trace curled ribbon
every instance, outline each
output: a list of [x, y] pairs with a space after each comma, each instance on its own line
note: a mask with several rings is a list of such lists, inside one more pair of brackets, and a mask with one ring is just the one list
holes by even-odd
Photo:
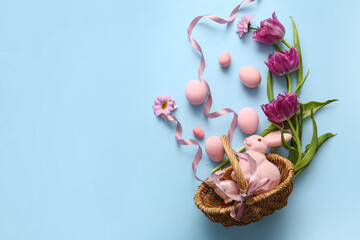
[[[198, 71], [200, 80], [204, 84], [206, 88], [208, 93], [208, 97], [204, 109], [204, 113], [210, 118], [216, 118], [223, 115], [230, 113], [235, 113], [229, 129], [228, 134], [229, 141], [231, 142], [232, 137], [235, 130], [237, 126], [237, 120], [238, 116], [232, 109], [228, 108], [223, 109], [210, 113], [210, 109], [212, 104], [212, 97], [209, 85], [202, 77], [205, 67], [205, 60], [204, 55], [200, 46], [197, 42], [191, 35], [192, 32], [199, 20], [204, 17], [212, 20], [220, 24], [224, 24], [232, 22], [235, 18], [239, 9], [242, 4], [254, 1], [255, 0], [244, 0], [238, 5], [234, 8], [230, 15], [228, 21], [214, 15], [205, 15], [199, 16], [193, 19], [189, 26], [187, 31], [188, 35], [191, 45], [199, 51], [201, 55], [201, 59]], [[176, 131], [175, 138], [181, 145], [198, 145], [198, 150], [192, 163], [192, 167], [196, 180], [203, 181], [196, 176], [196, 169], [202, 156], [202, 148], [196, 140], [190, 139], [181, 139], [182, 131], [182, 127], [180, 123], [177, 118], [171, 115], [162, 116], [164, 120], [177, 122], [177, 127]]]
[[177, 122], [177, 126], [175, 135], [175, 139], [182, 145], [197, 145], [198, 147], [198, 149], [192, 164], [192, 168], [194, 173], [195, 178], [200, 181], [202, 181], [201, 179], [196, 176], [196, 169], [200, 160], [202, 156], [202, 149], [198, 142], [196, 140], [192, 139], [181, 139], [182, 131], [182, 127], [180, 123], [176, 117], [171, 115], [166, 115], [168, 116], [162, 116], [164, 120], [169, 121], [173, 121]]
[[[240, 219], [244, 210], [245, 204], [246, 199], [247, 199], [253, 196], [256, 191], [257, 191], [265, 185], [270, 181], [268, 178], [264, 178], [258, 183], [256, 183], [256, 172], [257, 166], [256, 162], [249, 154], [245, 153], [239, 153], [235, 152], [238, 156], [245, 160], [249, 161], [250, 167], [250, 176], [247, 189], [246, 189], [244, 193], [234, 194], [226, 193], [222, 187], [220, 183], [220, 179], [224, 175], [220, 173], [219, 175], [215, 173], [211, 178], [211, 179], [219, 190], [221, 191], [228, 197], [235, 201], [233, 205], [233, 207], [230, 214], [231, 217], [237, 220], [241, 220]], [[240, 202], [240, 206], [237, 212], [236, 211], [236, 205]]]
[[241, 5], [255, 0], [243, 0], [240, 4], [235, 7], [231, 13], [228, 20], [223, 19], [214, 15], [205, 15], [199, 16], [193, 19], [189, 26], [187, 31], [190, 42], [193, 47], [199, 51], [201, 55], [201, 59], [200, 64], [198, 70], [200, 80], [205, 86], [209, 95], [205, 104], [204, 113], [210, 118], [216, 118], [231, 112], [234, 113], [234, 116], [228, 132], [228, 136], [230, 143], [234, 132], [237, 126], [237, 115], [232, 109], [228, 108], [222, 109], [209, 114], [212, 103], [212, 97], [209, 85], [202, 76], [205, 68], [205, 60], [203, 52], [200, 46], [196, 40], [191, 36], [193, 30], [199, 21], [204, 17], [209, 19], [220, 24], [226, 24], [231, 22], [234, 20]]

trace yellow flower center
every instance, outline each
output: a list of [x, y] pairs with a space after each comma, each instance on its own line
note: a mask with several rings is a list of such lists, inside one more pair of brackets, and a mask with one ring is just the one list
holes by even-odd
[[161, 107], [163, 110], [167, 108], [167, 102], [162, 102]]

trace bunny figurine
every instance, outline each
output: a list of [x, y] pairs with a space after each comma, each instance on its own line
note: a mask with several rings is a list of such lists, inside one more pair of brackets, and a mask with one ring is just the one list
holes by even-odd
[[[277, 187], [280, 182], [280, 173], [277, 167], [266, 159], [265, 155], [269, 147], [282, 146], [281, 137], [281, 131], [274, 131], [264, 137], [253, 135], [245, 139], [244, 144], [247, 153], [256, 161], [257, 165], [257, 175], [256, 182], [260, 182], [264, 178], [269, 178], [270, 181], [256, 192], [255, 191], [255, 196], [256, 195], [270, 191]], [[240, 159], [240, 167], [242, 170], [245, 178], [249, 183], [250, 171], [250, 167], [249, 162], [243, 159]], [[286, 142], [290, 141], [292, 137], [290, 133], [284, 133], [284, 137]], [[236, 180], [235, 174], [236, 173], [232, 172], [231, 177]]]

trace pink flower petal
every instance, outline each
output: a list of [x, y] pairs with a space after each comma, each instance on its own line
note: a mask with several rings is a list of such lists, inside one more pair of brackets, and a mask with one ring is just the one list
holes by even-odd
[[248, 27], [251, 20], [253, 19], [254, 15], [250, 16], [250, 14], [246, 16], [243, 16], [239, 21], [237, 25], [237, 30], [235, 31], [239, 33], [239, 38], [241, 38], [242, 37], [244, 33], [248, 32]]
[[256, 31], [253, 34], [253, 39], [260, 42], [271, 45], [283, 40], [285, 33], [285, 29], [283, 25], [279, 22], [275, 14], [276, 13], [273, 13], [272, 18], [269, 18], [260, 22], [260, 28]]
[[291, 118], [292, 116], [298, 112], [299, 108], [298, 109], [299, 101], [297, 94], [293, 92], [289, 94], [288, 95], [285, 91], [285, 95], [283, 95], [279, 94], [277, 98], [273, 100], [269, 103], [261, 106], [261, 107], [265, 114], [268, 118], [269, 121], [279, 124], [284, 121]]
[[162, 114], [163, 112], [163, 111], [161, 108], [160, 110], [156, 110], [155, 112], [156, 116], [158, 116]]
[[172, 98], [168, 95], [167, 94], [164, 98], [164, 101], [169, 102], [171, 99]]
[[156, 98], [162, 103], [164, 101], [162, 95], [160, 95]]
[[161, 105], [153, 105], [154, 110], [157, 110], [161, 109]]
[[268, 60], [268, 62], [265, 62], [269, 69], [272, 73], [278, 76], [282, 76], [286, 74], [290, 73], [298, 69], [299, 67], [300, 60], [300, 56], [296, 48], [292, 47], [290, 50], [283, 52], [273, 52], [275, 53], [269, 55]]
[[165, 116], [166, 116], [170, 114], [170, 110], [167, 108], [163, 110], [162, 114]]
[[171, 112], [175, 110], [174, 107], [170, 106], [169, 106], [165, 109], [167, 109]]
[[[160, 115], [165, 116], [169, 115], [171, 112], [177, 108], [177, 104], [176, 106], [174, 99], [173, 101], [169, 95], [165, 95], [163, 98], [162, 95], [159, 95], [154, 101], [154, 105], [152, 105], [154, 110], [154, 113], [158, 116]], [[166, 109], [162, 109], [162, 104], [164, 103], [168, 104], [167, 105]]]

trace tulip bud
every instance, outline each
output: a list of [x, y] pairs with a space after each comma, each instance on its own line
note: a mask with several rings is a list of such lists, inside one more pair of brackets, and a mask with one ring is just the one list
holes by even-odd
[[283, 40], [285, 33], [285, 29], [283, 25], [279, 22], [274, 12], [272, 15], [273, 18], [269, 18], [265, 20], [261, 21], [259, 29], [253, 33], [253, 39], [260, 42], [271, 45]]
[[290, 50], [283, 52], [276, 52], [272, 54], [270, 54], [268, 58], [268, 62], [265, 62], [269, 69], [272, 73], [278, 76], [282, 76], [294, 71], [298, 69], [299, 68], [300, 60], [300, 56], [296, 48], [292, 47]]
[[274, 123], [279, 124], [289, 119], [295, 114], [299, 111], [300, 106], [299, 105], [299, 100], [296, 94], [297, 93], [291, 92], [293, 93], [287, 94], [285, 91], [284, 95], [279, 94], [277, 98], [273, 100], [269, 103], [261, 106], [261, 107], [265, 114], [268, 118], [268, 120]]

